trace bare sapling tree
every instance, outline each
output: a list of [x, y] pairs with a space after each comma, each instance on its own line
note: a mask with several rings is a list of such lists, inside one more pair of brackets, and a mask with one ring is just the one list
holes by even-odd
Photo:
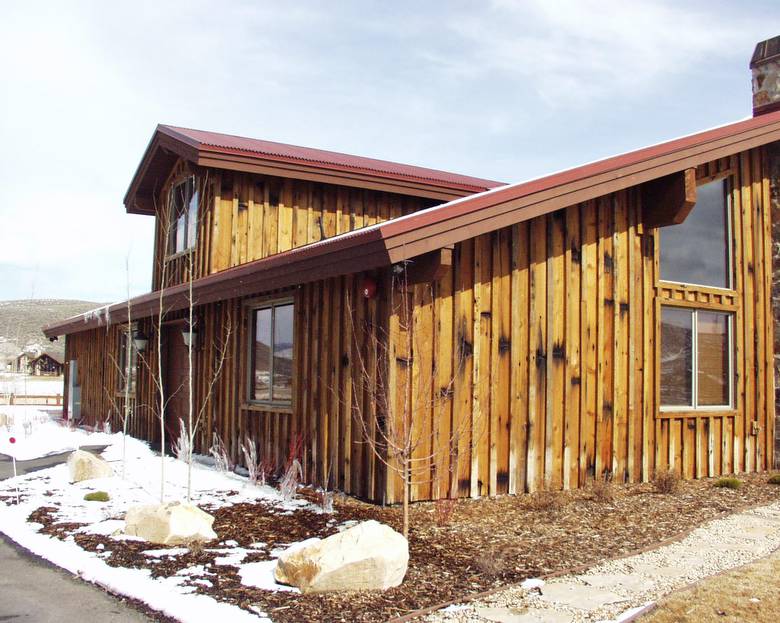
[[[113, 352], [109, 352], [109, 358], [121, 382], [122, 400], [120, 405], [117, 400], [114, 387], [103, 386], [104, 391], [111, 406], [112, 412], [117, 414], [120, 421], [123, 436], [122, 441], [121, 477], [126, 478], [128, 426], [135, 408], [135, 396], [132, 395], [135, 390], [134, 382], [136, 361], [134, 355], [138, 355], [133, 342], [133, 323], [132, 308], [130, 300], [129, 255], [125, 257], [126, 279], [126, 293], [127, 297], [126, 308], [127, 319], [123, 326], [120, 335], [120, 351], [124, 355], [118, 359]], [[110, 432], [110, 413], [104, 425], [104, 432]], [[107, 325], [105, 330], [109, 330], [110, 324]]]
[[[400, 480], [402, 489], [403, 535], [409, 537], [411, 491], [413, 487], [431, 483], [444, 476], [440, 464], [445, 456], [449, 456], [449, 471], [457, 474], [459, 453], [464, 450], [462, 440], [470, 430], [469, 443], [472, 449], [479, 438], [477, 421], [454, 419], [449, 435], [443, 437], [438, 429], [420, 425], [421, 418], [429, 418], [436, 407], [452, 399], [454, 383], [466, 356], [460, 347], [453, 356], [452, 374], [439, 379], [438, 363], [432, 355], [432, 342], [415, 325], [406, 264], [401, 264], [393, 273], [389, 290], [390, 326], [355, 326], [355, 316], [351, 299], [347, 298], [347, 314], [355, 344], [354, 371], [351, 375], [353, 420], [361, 440], [387, 469], [388, 479], [394, 477]], [[431, 284], [411, 287], [432, 288]], [[424, 357], [423, 352], [431, 353], [431, 357]], [[419, 365], [425, 360], [429, 365]]]
[[152, 322], [155, 345], [154, 361], [141, 352], [137, 352], [139, 359], [147, 371], [156, 391], [156, 408], [151, 409], [159, 421], [160, 431], [160, 503], [165, 501], [166, 420], [167, 406], [170, 401], [181, 388], [166, 393], [165, 378], [165, 370], [163, 366], [163, 341], [164, 323], [167, 311], [165, 304], [165, 296], [169, 275], [166, 254], [170, 244], [170, 237], [172, 229], [171, 200], [167, 203], [164, 209], [158, 209], [155, 200], [155, 211], [158, 217], [158, 239], [160, 246], [158, 250], [158, 307], [156, 316]]

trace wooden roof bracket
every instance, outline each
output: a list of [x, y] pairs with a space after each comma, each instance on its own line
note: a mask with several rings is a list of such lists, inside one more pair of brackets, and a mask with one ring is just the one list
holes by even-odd
[[652, 228], [678, 224], [684, 222], [696, 202], [696, 168], [689, 168], [645, 183], [641, 186], [644, 227]]
[[408, 261], [406, 265], [406, 279], [408, 284], [429, 283], [434, 282], [445, 276], [452, 266], [454, 245], [449, 245], [414, 258]]

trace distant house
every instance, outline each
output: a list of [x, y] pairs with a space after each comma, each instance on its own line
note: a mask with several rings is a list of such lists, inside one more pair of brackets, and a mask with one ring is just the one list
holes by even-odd
[[64, 366], [61, 359], [62, 354], [44, 351], [40, 354], [29, 361], [27, 365], [27, 373], [37, 376], [61, 376], [64, 372]]
[[38, 356], [38, 353], [34, 351], [23, 351], [18, 354], [14, 360], [12, 367], [12, 372], [23, 373], [29, 373], [29, 365], [31, 360]]
[[[648, 482], [659, 470], [674, 469], [686, 478], [770, 469], [774, 458], [775, 406], [773, 369], [772, 256], [772, 200], [780, 195], [780, 92], [766, 92], [780, 82], [760, 77], [768, 67], [777, 73], [778, 39], [760, 44], [754, 59], [754, 117], [526, 182], [511, 185], [445, 172], [257, 140], [167, 126], [157, 128], [125, 195], [126, 212], [156, 219], [152, 292], [45, 328], [47, 337], [66, 335], [66, 360], [76, 364], [82, 419], [96, 425], [114, 411], [127, 383], [137, 408], [131, 424], [132, 435], [159, 441], [154, 373], [159, 356], [168, 397], [167, 424], [172, 432], [188, 409], [186, 338], [194, 341], [194, 403], [207, 407], [197, 452], [205, 452], [213, 430], [223, 437], [233, 460], [241, 462], [240, 442], [254, 438], [263, 457], [282, 465], [291, 443], [300, 440], [305, 481], [390, 504], [402, 499], [402, 483], [388, 467], [399, 459], [388, 451], [379, 460], [364, 441], [369, 436], [380, 450], [388, 431], [410, 426], [419, 442], [413, 447], [415, 461], [434, 457], [427, 475], [412, 484], [412, 499], [477, 496], [585, 486], [593, 478]], [[222, 348], [228, 356], [213, 388], [209, 382]], [[377, 413], [376, 428], [366, 427], [360, 413]], [[195, 327], [186, 324], [191, 290]]]

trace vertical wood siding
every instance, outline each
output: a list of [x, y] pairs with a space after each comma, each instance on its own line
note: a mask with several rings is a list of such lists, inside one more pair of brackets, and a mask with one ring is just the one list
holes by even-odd
[[[734, 291], [658, 282], [658, 231], [642, 226], [641, 192], [635, 188], [605, 196], [456, 244], [452, 269], [436, 283], [406, 287], [411, 322], [405, 323], [398, 313], [399, 290], [390, 284], [389, 271], [375, 274], [380, 295], [369, 300], [360, 295], [361, 274], [308, 284], [285, 293], [295, 299], [295, 382], [292, 408], [268, 412], [246, 404], [248, 308], [237, 298], [197, 309], [205, 330], [197, 355], [196, 403], [207, 403], [198, 451], [206, 450], [214, 429], [223, 437], [234, 460], [241, 462], [239, 443], [246, 435], [257, 440], [262, 453], [282, 465], [291, 439], [303, 438], [305, 480], [373, 500], [398, 503], [402, 495], [400, 479], [368, 449], [357, 414], [383, 408], [375, 399], [375, 386], [386, 382], [393, 400], [388, 417], [395, 417], [409, 401], [416, 434], [426, 442], [417, 449], [417, 456], [435, 455], [427, 478], [416, 478], [411, 499], [524, 493], [544, 488], [575, 488], [598, 476], [633, 482], [650, 480], [657, 469], [673, 469], [690, 478], [768, 469], [772, 461], [773, 409], [769, 185], [761, 149], [699, 168], [700, 181], [728, 173], [731, 177]], [[735, 410], [671, 414], [659, 410], [660, 305], [667, 302], [734, 312]], [[280, 226], [272, 244], [295, 244], [298, 234], [310, 237], [318, 217], [331, 232], [344, 231], [359, 222], [353, 199], [363, 207], [363, 224], [404, 212], [396, 201], [379, 208], [380, 194], [333, 191], [308, 194], [306, 229], [295, 219]], [[111, 382], [104, 355], [113, 345], [111, 333], [101, 329], [68, 336], [68, 357], [80, 360], [83, 413], [92, 422], [104, 418], [109, 405], [101, 396], [100, 383]], [[134, 435], [156, 440], [154, 388], [147, 372], [140, 368]], [[209, 372], [228, 325], [232, 327], [225, 370], [207, 402]], [[369, 345], [374, 337], [388, 337], [388, 354], [379, 362]], [[230, 259], [219, 257], [223, 267], [243, 256], [231, 233]], [[259, 237], [246, 247], [247, 259], [265, 248]], [[299, 187], [279, 190], [294, 204]], [[368, 375], [360, 374], [360, 360], [367, 362]]]
[[[197, 239], [193, 262], [193, 274], [197, 278], [245, 263], [403, 215], [436, 204], [434, 200], [298, 180], [197, 168], [181, 161], [173, 170], [158, 198], [157, 206], [166, 206], [170, 188], [190, 175], [196, 175], [196, 185], [202, 197], [199, 214]], [[162, 277], [162, 262], [166, 261], [166, 286], [186, 282], [189, 274], [189, 253], [166, 257], [165, 219], [156, 218], [153, 289], [159, 289]]]

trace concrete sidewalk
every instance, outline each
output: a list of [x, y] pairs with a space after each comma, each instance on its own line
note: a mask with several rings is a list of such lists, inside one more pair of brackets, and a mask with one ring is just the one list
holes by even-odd
[[[82, 581], [68, 573], [29, 553], [0, 534], [0, 621], [26, 621], [38, 623], [71, 623], [100, 622], [120, 623], [147, 622], [152, 620], [124, 602], [93, 585]], [[53, 466], [65, 461], [70, 452], [27, 461], [17, 461], [17, 471], [20, 475]], [[0, 481], [13, 476], [13, 465], [10, 457], [0, 454]], [[101, 446], [82, 448], [88, 450], [103, 450]], [[0, 505], [0, 523], [2, 523], [2, 505]]]

